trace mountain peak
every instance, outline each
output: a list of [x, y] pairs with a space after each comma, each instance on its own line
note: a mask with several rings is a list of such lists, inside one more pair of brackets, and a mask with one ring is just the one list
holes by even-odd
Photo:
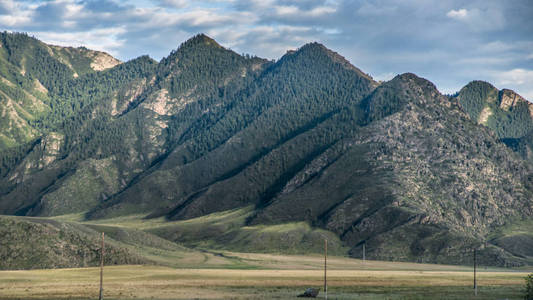
[[533, 105], [523, 97], [514, 91], [509, 89], [505, 89], [499, 90], [491, 84], [484, 81], [476, 80], [472, 81], [462, 88], [459, 94], [459, 97], [472, 97], [476, 96], [481, 103], [496, 103], [502, 109], [507, 110], [511, 107], [513, 107], [521, 103], [525, 103]]
[[[317, 42], [312, 42], [304, 45], [299, 48], [295, 51], [289, 51], [288, 54], [295, 54], [315, 56], [325, 55], [331, 59], [334, 63], [338, 63], [343, 67], [347, 69], [352, 70], [359, 74], [360, 76], [365, 78], [375, 83], [374, 79], [370, 75], [363, 72], [358, 68], [353, 65], [344, 57], [338, 53], [328, 48], [322, 44]], [[377, 83], [374, 85], [377, 86]]]
[[516, 97], [522, 100], [526, 101], [526, 99], [519, 94], [517, 93], [513, 90], [504, 88], [504, 89], [501, 90], [501, 93], [507, 95], [514, 97]]
[[426, 79], [418, 76], [416, 74], [408, 72], [409, 73], [405, 73], [398, 75], [391, 80], [391, 82], [402, 82], [402, 83], [410, 85], [410, 83], [415, 84], [415, 86], [417, 86], [422, 89], [422, 91], [428, 92], [432, 94], [432, 96], [439, 94], [439, 93], [436, 87], [433, 83]]
[[190, 47], [202, 45], [211, 46], [213, 46], [217, 48], [224, 48], [219, 44], [215, 41], [215, 40], [208, 36], [203, 33], [201, 33], [194, 36], [183, 43], [180, 47], [180, 48], [185, 47]]
[[528, 106], [532, 106], [533, 104], [528, 101], [520, 95], [514, 91], [509, 89], [502, 89], [499, 96], [500, 100], [500, 108], [505, 109], [503, 110], [508, 110], [512, 107], [514, 107], [522, 103], [528, 104]]
[[461, 89], [475, 89], [487, 91], [497, 90], [498, 89], [491, 84], [485, 81], [479, 80], [476, 80], [469, 82], [466, 86]]
[[225, 51], [229, 51], [224, 48], [213, 39], [206, 35], [201, 33], [190, 38], [184, 42], [180, 44], [178, 48], [174, 50], [166, 57], [161, 60], [164, 66], [167, 63], [175, 62], [178, 56], [179, 58], [181, 53], [191, 53], [204, 52], [204, 50], [210, 51], [214, 49]]
[[298, 51], [304, 51], [307, 49], [317, 49], [325, 51], [332, 51], [330, 50], [322, 44], [317, 42], [311, 42], [306, 44], [305, 44], [298, 49]]

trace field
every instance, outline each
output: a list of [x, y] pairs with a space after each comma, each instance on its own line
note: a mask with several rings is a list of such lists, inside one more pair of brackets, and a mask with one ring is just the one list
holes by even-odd
[[[319, 256], [276, 255], [224, 252], [217, 255], [206, 255], [204, 263], [199, 263], [197, 268], [173, 268], [164, 266], [142, 265], [108, 266], [104, 272], [104, 291], [105, 299], [293, 299], [308, 287], [323, 287], [323, 258]], [[479, 291], [478, 296], [474, 298], [472, 286], [473, 276], [469, 267], [421, 264], [355, 260], [341, 257], [329, 257], [328, 262], [328, 299], [522, 299], [526, 270], [518, 271], [482, 268], [478, 274]], [[0, 299], [98, 299], [99, 269], [94, 267], [89, 268], [7, 271], [0, 271]], [[318, 298], [323, 298], [322, 290]], [[235, 265], [235, 261], [239, 261], [240, 265]]]
[[[323, 237], [328, 239], [328, 299], [523, 299], [526, 274], [533, 272], [533, 268], [509, 269], [478, 267], [478, 296], [474, 297], [472, 267], [352, 259], [347, 257], [339, 240], [326, 231], [315, 229], [304, 223], [293, 223], [270, 226], [242, 226], [249, 212], [246, 208], [206, 216], [191, 220], [170, 222], [161, 218], [145, 220], [143, 216], [128, 216], [96, 221], [83, 221], [80, 215], [70, 215], [53, 218], [40, 218], [1, 216], [6, 244], [0, 250], [4, 258], [0, 265], [3, 269], [24, 268], [34, 270], [0, 271], [0, 299], [97, 299], [99, 290], [99, 254], [100, 232], [105, 232], [109, 263], [128, 264], [105, 266], [104, 287], [105, 299], [294, 299], [308, 287], [323, 288], [323, 255]], [[532, 223], [526, 222], [519, 227], [507, 228], [499, 236], [511, 237], [529, 233]], [[141, 265], [125, 260], [124, 257], [135, 258]], [[278, 248], [288, 249], [288, 253], [279, 253]], [[528, 246], [516, 243], [517, 249]], [[318, 298], [325, 298], [322, 289]], [[31, 259], [43, 264], [37, 266]], [[84, 268], [64, 268], [78, 266]]]

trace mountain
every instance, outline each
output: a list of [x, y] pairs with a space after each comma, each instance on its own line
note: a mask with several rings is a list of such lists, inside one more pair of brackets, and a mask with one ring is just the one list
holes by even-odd
[[460, 90], [457, 97], [462, 106], [472, 119], [492, 129], [502, 141], [526, 159], [533, 162], [533, 104], [511, 90], [506, 89], [498, 90], [489, 83], [481, 81], [473, 81]]
[[[359, 72], [333, 60], [323, 46], [311, 43], [297, 52], [288, 54], [275, 64], [266, 69], [252, 84], [234, 96], [220, 99], [219, 108], [205, 113], [179, 136], [178, 144], [156, 168], [138, 180], [129, 188], [89, 214], [93, 217], [111, 216], [132, 211], [139, 211], [146, 207], [151, 211], [154, 206], [151, 200], [155, 197], [161, 199], [160, 204], [170, 204], [163, 210], [183, 211], [179, 213], [187, 218], [199, 216], [208, 213], [240, 207], [265, 201], [275, 193], [277, 189], [306, 163], [321, 152], [324, 147], [338, 139], [339, 128], [322, 129], [322, 124], [343, 107], [362, 99], [377, 84]], [[302, 138], [300, 146], [292, 151], [284, 148]], [[228, 193], [228, 187], [239, 190], [242, 194], [237, 195]], [[228, 195], [223, 201], [211, 201], [210, 197], [219, 197]]]
[[35, 121], [52, 110], [52, 99], [55, 95], [54, 91], [63, 81], [110, 68], [120, 63], [120, 62], [108, 54], [83, 48], [60, 47], [44, 44], [36, 39], [23, 34], [2, 32], [0, 36], [0, 64], [0, 113], [2, 117], [0, 124], [0, 150], [31, 142], [43, 133]]
[[[471, 83], [455, 97], [442, 96], [432, 83], [409, 72], [379, 84], [338, 54], [317, 43], [307, 44], [275, 61], [240, 55], [221, 46], [202, 33], [188, 40], [159, 62], [143, 56], [102, 71], [79, 72], [79, 76], [47, 83], [49, 108], [29, 123], [36, 131], [35, 136], [0, 153], [0, 214], [46, 217], [70, 214], [83, 215], [86, 220], [110, 219], [136, 215], [147, 218], [163, 218], [172, 222], [149, 232], [165, 239], [188, 246], [247, 251], [277, 251], [296, 252], [317, 249], [314, 245], [323, 235], [333, 242], [335, 253], [359, 257], [364, 243], [368, 258], [443, 263], [470, 263], [470, 249], [479, 247], [482, 264], [515, 266], [533, 263], [532, 249], [520, 245], [533, 243], [533, 234], [515, 234], [515, 226], [531, 226], [527, 221], [533, 213], [533, 167], [507, 140], [524, 138], [530, 127], [521, 121], [528, 106], [511, 91], [495, 91], [478, 82]], [[47, 70], [55, 65], [51, 62], [41, 68]]]

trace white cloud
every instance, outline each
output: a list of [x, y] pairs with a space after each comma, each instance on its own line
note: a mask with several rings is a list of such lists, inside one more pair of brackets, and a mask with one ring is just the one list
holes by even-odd
[[298, 7], [294, 6], [276, 6], [275, 9], [278, 15], [293, 15], [298, 13], [299, 11]]
[[63, 46], [70, 46], [75, 47], [84, 46], [90, 49], [102, 51], [109, 53], [114, 56], [118, 55], [118, 49], [125, 45], [125, 40], [117, 38], [119, 35], [125, 33], [126, 29], [122, 27], [114, 27], [116, 28], [98, 29], [89, 31], [79, 32], [58, 33], [56, 32], [33, 32], [34, 35], [41, 40], [49, 44]]
[[15, 10], [17, 6], [15, 2], [12, 0], [0, 0], [0, 9], [2, 12], [3, 15], [6, 12], [14, 11]]
[[483, 67], [499, 65], [499, 66], [506, 65], [513, 61], [515, 58], [508, 56], [490, 56], [484, 55], [486, 56], [470, 56], [457, 59], [451, 63], [455, 66], [462, 65], [467, 65], [471, 67], [475, 66], [478, 67]]
[[463, 8], [462, 9], [456, 10], [450, 10], [446, 15], [451, 18], [454, 19], [463, 20], [467, 18], [468, 16], [468, 10]]
[[288, 49], [293, 49], [317, 40], [345, 56], [366, 72], [377, 74], [376, 79], [387, 79], [394, 74], [411, 71], [450, 89], [459, 88], [471, 80], [480, 79], [499, 84], [508, 81], [509, 87], [526, 96], [533, 85], [529, 79], [533, 58], [532, 19], [528, 11], [531, 7], [529, 0], [518, 0], [512, 5], [502, 1], [472, 0], [468, 1], [410, 0], [405, 1], [385, 0], [124, 0], [0, 0], [0, 29], [25, 32], [47, 42], [61, 45], [82, 46], [106, 51], [125, 60], [147, 53], [157, 59], [165, 56], [186, 39], [200, 32], [206, 33], [222, 44], [235, 50], [268, 58], [279, 58]]
[[330, 14], [336, 12], [336, 8], [332, 6], [318, 6], [308, 10], [303, 10], [297, 6], [293, 5], [275, 5], [274, 8], [277, 15], [282, 16], [314, 17], [318, 17]]
[[517, 92], [530, 101], [533, 101], [533, 70], [519, 68], [509, 70], [505, 71], [493, 71], [490, 73], [492, 78], [494, 79], [495, 84], [503, 88], [508, 88], [513, 90]]
[[159, 0], [158, 3], [159, 1], [162, 5], [171, 7], [178, 8], [180, 9], [185, 7], [188, 6], [189, 2], [190, 1], [184, 0]]
[[308, 15], [316, 17], [319, 16], [335, 13], [336, 12], [336, 8], [331, 6], [318, 6], [320, 7], [316, 7], [311, 10], [307, 12]]
[[495, 41], [484, 44], [482, 44], [479, 48], [480, 51], [487, 52], [502, 52], [512, 50], [518, 47], [515, 43], [505, 43], [501, 41]]
[[497, 69], [511, 65], [517, 65], [524, 64], [524, 60], [533, 59], [533, 53], [530, 52], [533, 47], [533, 41], [513, 41], [513, 42], [497, 40], [480, 44], [469, 54], [464, 53], [461, 57], [454, 61], [455, 64], [468, 64], [466, 66], [477, 68], [482, 67], [497, 67]]
[[63, 17], [66, 18], [76, 18], [83, 12], [84, 6], [70, 1], [54, 1], [57, 3], [64, 3], [65, 5], [64, 7], [65, 9]]
[[15, 27], [24, 26], [30, 23], [33, 13], [32, 11], [26, 10], [18, 3], [11, 0], [0, 0], [0, 26], [11, 27]]
[[290, 49], [295, 49], [309, 42], [319, 40], [318, 31], [314, 31], [312, 27], [306, 26], [294, 26], [286, 25], [280, 26], [260, 25], [251, 27], [245, 30], [231, 27], [212, 29], [206, 32], [208, 35], [213, 36], [224, 46], [230, 47], [238, 53], [248, 53], [260, 56], [266, 58], [278, 58]]
[[343, 31], [338, 28], [325, 28], [321, 29], [325, 34], [330, 35], [335, 35], [343, 33], [341, 32]]
[[241, 14], [221, 14], [216, 11], [212, 10], [199, 9], [192, 11], [188, 12], [177, 15], [174, 15], [175, 20], [179, 20], [178, 23], [186, 23], [193, 26], [212, 26], [226, 23], [227, 24], [235, 23], [239, 23], [243, 21], [252, 21], [245, 18], [252, 18], [252, 16]]
[[503, 84], [516, 84], [518, 85], [529, 84], [533, 87], [533, 70], [528, 70], [520, 68], [516, 68], [511, 70], [500, 73], [497, 77], [498, 79], [498, 83]]
[[505, 23], [505, 19], [500, 9], [492, 7], [483, 9], [473, 8], [468, 10], [463, 8], [456, 10], [451, 10], [445, 15], [448, 17], [466, 24], [474, 31], [486, 31], [500, 29], [504, 27]]
[[382, 16], [391, 15], [397, 11], [397, 7], [392, 5], [380, 5], [373, 3], [375, 4], [368, 2], [364, 2], [357, 10], [357, 14], [363, 16], [373, 16], [371, 17]]
[[23, 26], [28, 24], [32, 21], [29, 15], [1, 15], [0, 18], [0, 25], [2, 25], [8, 27]]

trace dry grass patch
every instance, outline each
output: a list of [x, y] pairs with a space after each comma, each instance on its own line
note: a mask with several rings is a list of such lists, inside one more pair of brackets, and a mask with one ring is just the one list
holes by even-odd
[[[304, 288], [312, 286], [322, 287], [323, 271], [305, 269], [251, 270], [206, 269], [176, 269], [154, 266], [115, 266], [105, 268], [105, 299], [269, 299], [274, 298], [291, 299]], [[454, 271], [358, 270], [329, 270], [328, 275], [328, 284], [331, 294], [340, 299], [349, 299], [356, 296], [362, 299], [414, 299], [419, 295], [429, 295], [436, 299], [453, 291], [458, 292], [457, 297], [447, 299], [462, 299], [471, 292], [472, 276], [471, 272]], [[96, 299], [98, 291], [99, 268], [84, 268], [82, 269], [67, 269], [20, 271], [0, 271], [0, 299]], [[486, 292], [486, 299], [503, 299], [498, 297], [505, 295], [509, 299], [518, 299], [525, 272], [479, 272], [480, 293]]]

